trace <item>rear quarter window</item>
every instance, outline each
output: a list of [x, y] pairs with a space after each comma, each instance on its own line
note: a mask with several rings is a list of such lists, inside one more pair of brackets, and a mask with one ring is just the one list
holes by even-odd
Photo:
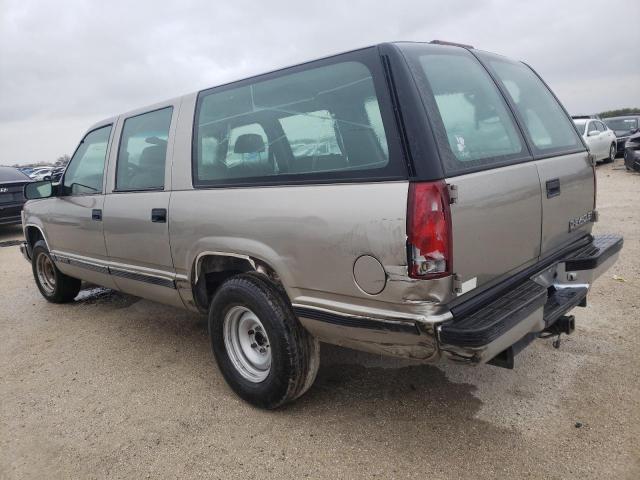
[[411, 68], [427, 111], [436, 132], [436, 139], [445, 170], [448, 176], [519, 162], [531, 158], [515, 121], [505, 101], [496, 85], [480, 62], [466, 50], [460, 48], [423, 45], [417, 44], [402, 47]]
[[479, 53], [480, 57], [489, 67], [508, 94], [522, 123], [536, 157], [556, 155], [584, 150], [584, 146], [581, 141], [571, 120], [550, 90], [532, 69], [523, 63], [514, 61], [493, 54]]

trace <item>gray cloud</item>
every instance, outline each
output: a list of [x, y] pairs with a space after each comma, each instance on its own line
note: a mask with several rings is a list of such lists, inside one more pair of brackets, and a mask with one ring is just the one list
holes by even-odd
[[27, 0], [0, 0], [0, 163], [50, 161], [64, 153], [71, 153], [86, 127], [107, 116], [185, 93], [264, 71], [382, 41], [448, 39], [527, 61], [541, 73], [571, 112], [584, 113], [628, 106], [640, 106], [640, 31], [637, 27], [640, 5], [637, 0], [584, 0], [579, 2], [490, 0], [478, 1], [413, 1], [377, 2], [325, 0], [321, 2], [282, 1], [254, 2], [239, 0], [228, 2], [199, 1], [83, 1], [51, 2]]

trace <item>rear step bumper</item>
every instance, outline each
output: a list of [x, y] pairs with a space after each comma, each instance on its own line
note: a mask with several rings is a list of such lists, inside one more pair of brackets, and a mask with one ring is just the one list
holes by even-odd
[[[512, 368], [514, 355], [525, 347], [542, 332], [550, 328], [576, 306], [585, 306], [590, 284], [615, 262], [623, 244], [622, 236], [604, 235], [591, 238], [591, 242], [561, 257], [556, 262], [533, 274], [516, 285], [508, 285], [507, 289], [496, 290], [480, 305], [474, 304], [472, 308], [465, 308], [463, 304], [454, 310], [454, 318], [440, 325], [437, 330], [439, 346], [442, 354], [453, 361], [476, 363], [492, 363]], [[456, 310], [463, 313], [456, 315]], [[511, 361], [502, 362], [505, 358]]]

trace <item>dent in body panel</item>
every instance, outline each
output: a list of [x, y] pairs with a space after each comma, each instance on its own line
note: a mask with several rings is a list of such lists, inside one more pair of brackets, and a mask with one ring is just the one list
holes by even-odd
[[[406, 264], [406, 214], [407, 182], [381, 182], [374, 183], [238, 188], [218, 188], [173, 192], [170, 211], [171, 245], [176, 271], [189, 275], [195, 259], [202, 251], [225, 252], [249, 256], [262, 261], [277, 273], [294, 302], [297, 289], [345, 295], [356, 298], [370, 297], [356, 286], [353, 277], [353, 265], [358, 257], [365, 254], [374, 256], [385, 267]], [[378, 301], [398, 301], [386, 288], [377, 297]]]

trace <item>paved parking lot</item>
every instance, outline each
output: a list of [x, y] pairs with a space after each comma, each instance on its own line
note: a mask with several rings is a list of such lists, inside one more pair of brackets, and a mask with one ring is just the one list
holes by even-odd
[[[15, 246], [0, 246], [0, 478], [308, 478], [630, 478], [640, 478], [640, 207], [640, 176], [620, 169], [620, 162], [598, 167], [598, 208], [602, 217], [595, 230], [625, 234], [625, 247], [618, 263], [595, 284], [587, 308], [576, 310], [577, 329], [556, 351], [549, 340], [539, 340], [518, 357], [513, 371], [487, 366], [473, 368], [451, 365], [424, 366], [323, 345], [322, 364], [316, 384], [298, 403], [275, 412], [258, 411], [239, 400], [228, 388], [213, 361], [203, 320], [184, 312], [114, 292], [96, 289], [85, 291], [75, 303], [62, 306], [45, 303], [34, 285], [30, 268]], [[0, 242], [20, 238], [21, 229], [0, 227]]]

